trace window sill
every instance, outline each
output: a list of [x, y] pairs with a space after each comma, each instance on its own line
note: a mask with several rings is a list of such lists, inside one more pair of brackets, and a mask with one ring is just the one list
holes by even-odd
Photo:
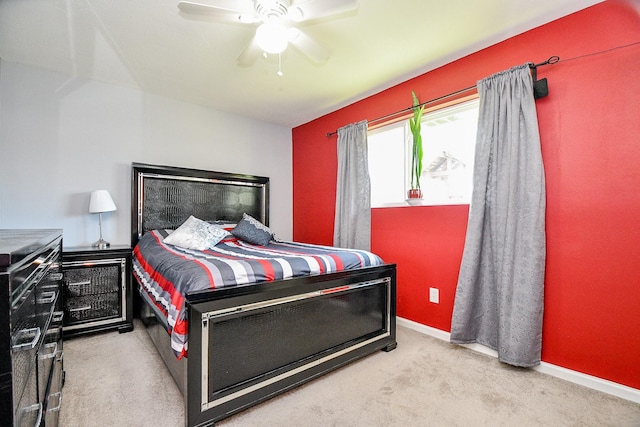
[[441, 203], [422, 200], [418, 201], [414, 201], [410, 203], [408, 201], [402, 202], [391, 203], [387, 203], [380, 205], [371, 207], [372, 209], [385, 208], [390, 208], [413, 207], [429, 207], [446, 206], [450, 206], [469, 205], [469, 202], [439, 202]]

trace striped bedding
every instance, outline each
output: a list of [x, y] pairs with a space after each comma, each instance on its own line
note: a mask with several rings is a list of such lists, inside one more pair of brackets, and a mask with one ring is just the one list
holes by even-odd
[[271, 241], [267, 246], [256, 246], [235, 238], [225, 239], [211, 250], [201, 251], [181, 248], [163, 243], [163, 239], [170, 233], [165, 230], [155, 230], [145, 234], [134, 249], [133, 272], [139, 284], [142, 297], [153, 304], [154, 310], [166, 319], [166, 325], [171, 337], [172, 349], [178, 360], [187, 354], [187, 314], [184, 309], [185, 295], [192, 291], [272, 281], [294, 277], [320, 274], [384, 264], [382, 259], [371, 252], [284, 241]]

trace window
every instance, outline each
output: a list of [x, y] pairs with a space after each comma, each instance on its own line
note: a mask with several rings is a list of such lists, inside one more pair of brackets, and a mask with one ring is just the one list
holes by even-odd
[[[423, 148], [423, 171], [420, 182], [423, 193], [423, 205], [469, 204], [471, 196], [479, 100], [477, 98], [472, 100], [427, 112], [423, 115], [422, 126]], [[380, 207], [406, 205], [407, 192], [410, 186], [410, 171], [411, 135], [407, 119], [372, 130], [368, 135], [369, 169], [371, 180], [371, 199], [372, 207]]]

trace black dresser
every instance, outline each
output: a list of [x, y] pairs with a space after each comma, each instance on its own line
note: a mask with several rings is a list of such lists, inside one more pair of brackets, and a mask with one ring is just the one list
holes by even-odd
[[64, 375], [63, 369], [62, 328], [63, 313], [60, 289], [62, 279], [62, 230], [4, 230], [0, 229], [0, 424], [10, 426], [57, 426]]

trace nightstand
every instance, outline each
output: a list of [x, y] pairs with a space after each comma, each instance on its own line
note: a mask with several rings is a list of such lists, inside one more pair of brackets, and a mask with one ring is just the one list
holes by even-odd
[[131, 272], [131, 257], [132, 249], [128, 246], [112, 246], [106, 249], [99, 249], [91, 247], [75, 247], [63, 249], [63, 281], [64, 311], [63, 330], [65, 338], [85, 333], [109, 330], [117, 330], [121, 332], [127, 332], [133, 330], [132, 315]]

